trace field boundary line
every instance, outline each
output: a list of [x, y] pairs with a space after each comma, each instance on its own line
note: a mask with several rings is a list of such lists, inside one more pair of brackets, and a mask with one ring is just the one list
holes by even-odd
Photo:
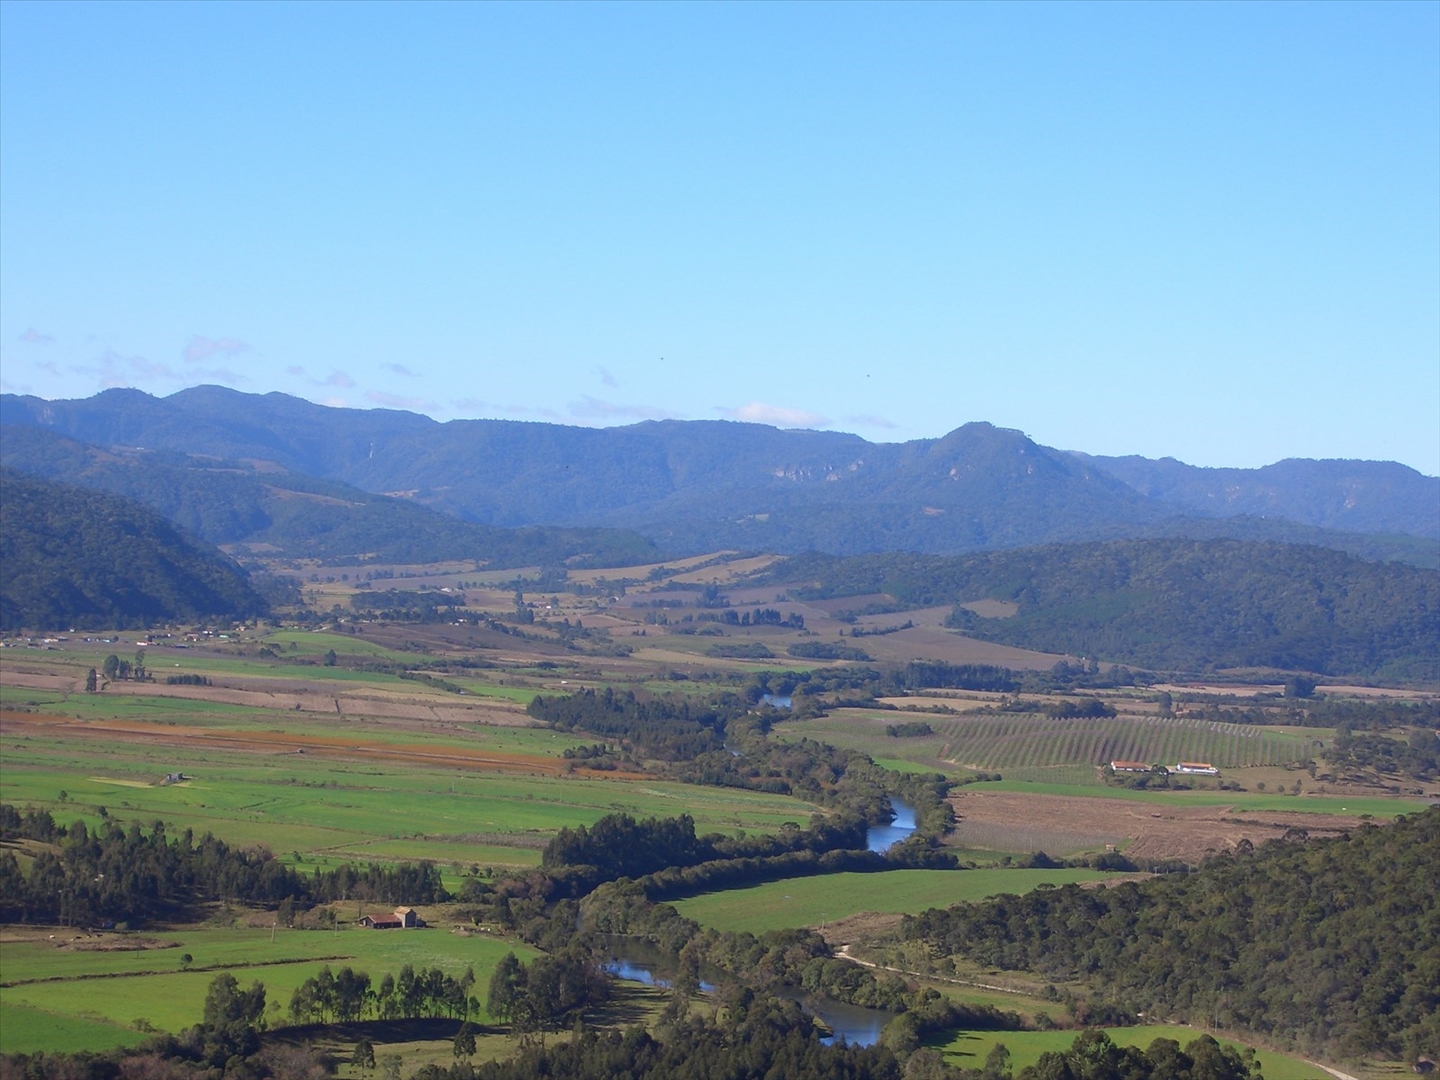
[[178, 969], [157, 969], [134, 971], [81, 973], [83, 974], [49, 976], [0, 982], [0, 989], [4, 989], [41, 984], [119, 978], [160, 976], [235, 970], [245, 970], [254, 968], [358, 959], [354, 954], [340, 954], [313, 957], [197, 966]]

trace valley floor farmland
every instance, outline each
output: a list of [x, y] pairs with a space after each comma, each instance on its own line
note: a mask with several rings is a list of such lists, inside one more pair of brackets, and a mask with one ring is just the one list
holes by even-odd
[[[609, 739], [537, 725], [523, 710], [533, 695], [559, 696], [587, 686], [703, 699], [719, 690], [741, 690], [753, 671], [797, 673], [822, 665], [782, 655], [788, 645], [849, 628], [822, 607], [781, 601], [769, 588], [743, 601], [805, 615], [807, 629], [721, 627], [692, 588], [647, 609], [637, 586], [602, 613], [603, 594], [565, 593], [554, 618], [532, 597], [536, 622], [495, 625], [340, 623], [325, 630], [256, 628], [219, 642], [66, 640], [0, 653], [0, 798], [94, 828], [104, 821], [211, 832], [238, 845], [262, 845], [307, 872], [348, 862], [434, 860], [448, 887], [538, 865], [541, 847], [556, 833], [621, 810], [638, 818], [690, 814], [699, 833], [774, 833], [788, 822], [803, 825], [820, 807], [779, 794], [663, 781], [629, 757], [602, 771], [564, 755]], [[1212, 758], [1226, 770], [1287, 770], [1314, 753], [1309, 743], [1331, 734], [1157, 717], [1152, 694], [1113, 694], [1117, 718], [1056, 721], [1037, 713], [964, 713], [998, 703], [994, 697], [929, 693], [896, 700], [905, 711], [836, 708], [829, 717], [776, 724], [778, 739], [808, 737], [863, 752], [898, 768], [970, 776], [970, 766], [1002, 770], [1007, 780], [958, 789], [959, 830], [950, 842], [963, 859], [994, 863], [1003, 852], [1064, 854], [1114, 843], [1131, 852], [1194, 855], [1302, 827], [1315, 835], [1414, 807], [1400, 800], [1311, 799], [1243, 792], [1139, 793], [1101, 786], [1094, 765], [1104, 754]], [[194, 1022], [208, 979], [221, 969], [264, 981], [279, 1004], [323, 963], [353, 965], [378, 978], [403, 963], [473, 966], [482, 985], [499, 954], [522, 945], [450, 931], [462, 918], [424, 910], [442, 928], [400, 938], [346, 928], [361, 910], [349, 902], [333, 905], [341, 929], [275, 930], [273, 912], [215, 914], [204, 924], [142, 929], [167, 947], [111, 953], [79, 950], [60, 935], [0, 940], [0, 1050], [111, 1045], [137, 1037], [136, 1020], [171, 1030]], [[862, 913], [911, 911], [996, 892], [1098, 876], [1087, 870], [986, 869], [823, 876], [683, 900], [681, 910], [711, 926], [769, 928], [865, 921]], [[918, 615], [913, 629], [861, 637], [857, 644], [880, 659], [1004, 660], [1032, 670], [1048, 669], [1055, 657], [987, 654], [929, 621], [938, 611]], [[144, 647], [156, 682], [115, 681], [86, 694], [86, 670]], [[717, 639], [768, 644], [777, 655], [762, 662], [705, 656]], [[919, 718], [933, 726], [923, 738], [891, 738], [885, 726]], [[515, 615], [509, 587], [485, 593], [497, 619]], [[27, 841], [12, 848], [27, 868], [41, 846]], [[724, 572], [707, 566], [682, 585], [703, 585]], [[209, 679], [210, 685], [164, 685], [170, 675]], [[448, 1042], [422, 1051], [449, 1065]], [[582, 619], [595, 638], [564, 637]], [[871, 620], [881, 629], [910, 613]]]

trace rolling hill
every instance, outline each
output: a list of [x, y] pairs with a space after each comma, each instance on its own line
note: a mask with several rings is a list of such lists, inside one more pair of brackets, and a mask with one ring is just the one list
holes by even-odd
[[548, 527], [492, 528], [463, 521], [406, 499], [368, 493], [339, 482], [320, 480], [252, 461], [236, 461], [164, 451], [96, 447], [36, 426], [4, 425], [0, 442], [0, 463], [25, 473], [121, 495], [149, 506], [204, 540], [217, 544], [243, 545], [258, 552], [337, 563], [364, 561], [418, 563], [464, 559], [496, 568], [567, 563], [576, 566], [634, 565], [658, 556], [654, 544], [627, 530]]
[[104, 628], [146, 626], [174, 620], [243, 619], [265, 613], [266, 603], [249, 585], [242, 571], [220, 552], [189, 537], [156, 512], [117, 496], [51, 483], [0, 468], [0, 629]]

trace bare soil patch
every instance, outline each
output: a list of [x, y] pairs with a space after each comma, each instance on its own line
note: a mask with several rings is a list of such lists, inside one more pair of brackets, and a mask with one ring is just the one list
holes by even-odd
[[1311, 837], [1336, 835], [1360, 826], [1359, 816], [1319, 815], [1296, 811], [1249, 811], [1227, 806], [1181, 806], [1102, 798], [1004, 792], [962, 792], [950, 798], [960, 822], [949, 843], [962, 847], [1025, 851], [1040, 848], [1054, 855], [1110, 843], [1121, 846], [1129, 857], [1199, 861], [1208, 855], [1234, 849], [1243, 839], [1257, 845], [1267, 840], [1283, 838], [1291, 829], [1302, 830]]
[[[1049, 670], [1061, 659], [1073, 659], [1059, 654], [1049, 654], [983, 641], [945, 630], [917, 625], [912, 628], [881, 636], [864, 637], [854, 643], [878, 660], [902, 663], [918, 658], [922, 658], [958, 664], [986, 664], [1024, 670]], [[909, 616], [907, 612], [887, 617], [902, 622]]]

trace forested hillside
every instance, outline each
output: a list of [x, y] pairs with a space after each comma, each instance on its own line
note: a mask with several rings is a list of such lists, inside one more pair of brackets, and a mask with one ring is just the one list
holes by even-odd
[[902, 935], [927, 944], [934, 954], [1088, 983], [1129, 1011], [1243, 1029], [1316, 1053], [1405, 1057], [1412, 1061], [1440, 1045], [1440, 902], [1434, 886], [1440, 879], [1440, 807], [1381, 828], [1369, 825], [1348, 836], [1299, 844], [1279, 842], [1210, 860], [1199, 871], [1096, 890], [1068, 886], [905, 917]]
[[107, 628], [150, 625], [175, 619], [246, 618], [265, 612], [265, 602], [248, 584], [242, 571], [221, 553], [190, 538], [158, 514], [129, 500], [27, 477], [7, 469], [0, 469], [0, 628]]
[[[39, 428], [105, 447], [136, 446], [239, 461], [252, 460], [376, 493], [406, 491], [417, 501], [478, 524], [504, 527], [554, 525], [636, 529], [669, 552], [694, 552], [726, 547], [787, 552], [821, 550], [844, 555], [891, 549], [946, 553], [1131, 536], [1207, 536], [1300, 541], [1351, 550], [1369, 557], [1440, 561], [1434, 520], [1440, 481], [1391, 464], [1378, 468], [1395, 481], [1356, 486], [1334, 462], [1316, 462], [1299, 495], [1280, 494], [1295, 520], [1280, 520], [1265, 500], [1237, 504], [1151, 495], [1078, 455], [1040, 446], [1022, 432], [969, 422], [942, 437], [888, 445], [833, 431], [797, 431], [729, 421], [652, 421], [608, 430], [499, 420], [456, 420], [445, 424], [405, 411], [327, 408], [281, 394], [250, 395], [215, 387], [193, 387], [161, 400], [133, 390], [111, 390], [82, 401], [51, 402], [5, 394], [0, 409], [5, 424]], [[1401, 539], [1363, 535], [1378, 524]], [[1265, 481], [1281, 488], [1289, 473], [1282, 470]]]
[[418, 563], [465, 559], [497, 568], [568, 563], [586, 566], [634, 565], [659, 556], [653, 544], [633, 532], [618, 529], [541, 527], [505, 529], [474, 525], [406, 499], [372, 494], [339, 482], [321, 480], [253, 462], [187, 455], [173, 451], [105, 450], [34, 426], [4, 425], [0, 463], [33, 475], [121, 495], [149, 506], [196, 535], [214, 544], [243, 544], [294, 558]]
[[[975, 637], [1018, 646], [1164, 669], [1259, 666], [1331, 674], [1372, 674], [1415, 679], [1440, 679], [1440, 572], [1398, 564], [1375, 564], [1327, 549], [1297, 545], [1172, 539], [1065, 545], [954, 557], [883, 554], [844, 559], [814, 554], [788, 560], [760, 579], [768, 584], [790, 584], [796, 597], [826, 598], [885, 593], [904, 606], [957, 605], [949, 624]], [[958, 605], [984, 599], [1014, 602], [1018, 613], [1008, 618], [983, 618]]]

